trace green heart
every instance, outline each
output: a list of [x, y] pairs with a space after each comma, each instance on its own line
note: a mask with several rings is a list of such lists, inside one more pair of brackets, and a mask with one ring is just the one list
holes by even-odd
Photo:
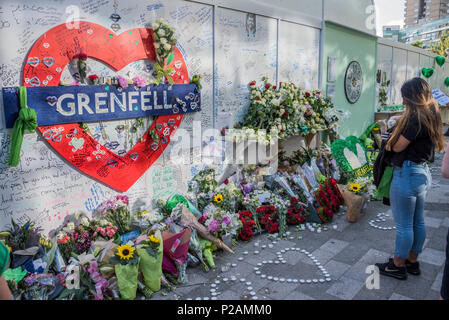
[[428, 78], [432, 76], [434, 71], [434, 69], [432, 68], [422, 68], [422, 73], [424, 76], [424, 77]]
[[353, 136], [348, 136], [345, 140], [339, 139], [332, 143], [331, 148], [332, 154], [337, 163], [339, 167], [342, 171], [347, 173], [355, 171], [364, 167], [369, 166], [369, 159], [364, 148], [362, 143], [357, 137]]
[[445, 61], [445, 57], [441, 56], [438, 56], [435, 58], [436, 62], [440, 67], [444, 65]]
[[447, 77], [444, 82], [446, 86], [448, 86], [449, 88], [449, 77]]

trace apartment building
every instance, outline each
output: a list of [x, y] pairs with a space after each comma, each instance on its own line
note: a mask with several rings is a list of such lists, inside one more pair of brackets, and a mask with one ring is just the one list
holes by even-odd
[[427, 23], [445, 18], [449, 16], [449, 0], [405, 0], [405, 10], [404, 14], [405, 22], [405, 28], [418, 25]]

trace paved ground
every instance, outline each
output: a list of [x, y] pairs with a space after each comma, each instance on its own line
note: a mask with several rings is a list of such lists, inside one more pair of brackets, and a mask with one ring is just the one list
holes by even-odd
[[[433, 185], [426, 204], [427, 239], [420, 260], [422, 272], [420, 276], [409, 275], [408, 281], [401, 281], [380, 275], [380, 289], [367, 289], [365, 282], [369, 274], [365, 272], [367, 267], [377, 262], [383, 262], [393, 254], [395, 231], [378, 229], [369, 225], [370, 220], [381, 220], [377, 215], [382, 212], [387, 214], [384, 221], [373, 222], [379, 227], [393, 227], [393, 222], [389, 208], [378, 202], [370, 202], [357, 223], [351, 224], [345, 221], [345, 216], [336, 217], [333, 224], [337, 225], [337, 229], [331, 228], [320, 233], [308, 231], [298, 231], [291, 226], [289, 239], [273, 242], [266, 235], [262, 235], [247, 243], [239, 242], [240, 246], [235, 247], [236, 255], [219, 253], [216, 259], [217, 269], [206, 272], [199, 267], [187, 269], [190, 285], [179, 287], [173, 292], [163, 291], [155, 294], [154, 299], [209, 299], [228, 300], [251, 299], [267, 300], [272, 299], [310, 299], [331, 300], [372, 299], [379, 300], [438, 299], [445, 258], [446, 235], [449, 227], [449, 180], [442, 179], [440, 173], [442, 155], [437, 155], [437, 160], [431, 169], [433, 177]], [[278, 252], [286, 262], [275, 264]], [[277, 281], [268, 280], [268, 277], [278, 278]], [[311, 261], [308, 252], [317, 262]], [[327, 271], [329, 276], [322, 274]], [[262, 245], [268, 246], [262, 250]], [[321, 264], [322, 271], [317, 263]]]

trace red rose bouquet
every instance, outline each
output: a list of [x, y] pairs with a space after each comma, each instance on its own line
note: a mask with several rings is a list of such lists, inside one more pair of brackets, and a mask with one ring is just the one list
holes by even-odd
[[254, 231], [256, 228], [256, 222], [253, 217], [252, 213], [250, 210], [247, 210], [239, 212], [239, 218], [242, 223], [243, 226], [240, 230], [239, 235], [242, 240], [247, 241], [251, 240], [254, 235], [253, 229]]
[[256, 211], [258, 214], [260, 218], [260, 223], [265, 227], [268, 232], [268, 233], [272, 234], [277, 232], [279, 228], [279, 222], [277, 221], [278, 215], [277, 211], [275, 206], [271, 205], [267, 206], [262, 206], [256, 209]]
[[291, 197], [290, 200], [290, 204], [288, 208], [287, 219], [287, 223], [291, 225], [296, 225], [304, 223], [306, 220], [305, 211], [303, 207], [301, 205], [296, 197]]

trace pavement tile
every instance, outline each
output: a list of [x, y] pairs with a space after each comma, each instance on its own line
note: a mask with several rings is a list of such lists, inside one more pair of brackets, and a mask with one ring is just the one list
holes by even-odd
[[409, 276], [407, 280], [403, 281], [397, 280], [400, 281], [394, 292], [417, 300], [421, 300], [425, 299], [432, 285], [432, 282], [421, 277], [413, 277]]
[[439, 292], [440, 292], [442, 284], [443, 274], [444, 270], [441, 270], [436, 277], [431, 287], [431, 291], [432, 290]]
[[296, 289], [297, 285], [295, 284], [284, 283], [269, 281], [271, 282], [257, 291], [257, 295], [260, 296], [266, 296], [275, 299], [283, 299], [289, 295], [290, 294]]
[[325, 292], [329, 294], [345, 300], [351, 300], [359, 291], [364, 285], [364, 282], [359, 281], [343, 276], [333, 285]]
[[393, 293], [390, 298], [389, 300], [413, 300], [413, 299], [396, 293]]
[[329, 251], [330, 252], [334, 253], [334, 255], [338, 254], [340, 252], [350, 244], [349, 242], [344, 241], [336, 239], [330, 239], [320, 247], [320, 249]]
[[316, 299], [305, 294], [297, 291], [293, 291], [285, 297], [285, 300], [316, 300]]
[[442, 219], [430, 217], [426, 216], [425, 219], [425, 223], [426, 227], [437, 228], [439, 228], [442, 222]]
[[446, 258], [445, 256], [445, 252], [440, 250], [436, 250], [431, 248], [425, 248], [422, 252], [419, 257], [420, 261], [439, 266], [442, 266], [444, 263]]
[[325, 264], [325, 267], [333, 279], [338, 279], [352, 266], [338, 261], [332, 260], [331, 260]]
[[449, 227], [449, 217], [447, 217], [443, 219], [441, 225], [441, 226], [448, 227]]

